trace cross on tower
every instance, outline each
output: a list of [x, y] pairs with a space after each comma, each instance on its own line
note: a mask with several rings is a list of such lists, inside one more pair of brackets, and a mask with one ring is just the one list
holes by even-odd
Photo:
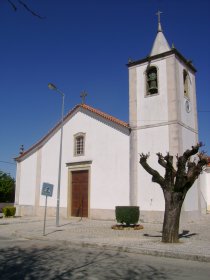
[[158, 17], [158, 32], [162, 32], [162, 29], [160, 20], [160, 16], [162, 12], [160, 11], [159, 10], [156, 14]]
[[158, 17], [158, 23], [160, 23], [160, 16], [162, 12], [160, 11], [159, 10], [156, 14]]
[[88, 95], [86, 91], [84, 90], [85, 91], [81, 92], [80, 96], [82, 100], [82, 104], [85, 104], [85, 99], [87, 95]]

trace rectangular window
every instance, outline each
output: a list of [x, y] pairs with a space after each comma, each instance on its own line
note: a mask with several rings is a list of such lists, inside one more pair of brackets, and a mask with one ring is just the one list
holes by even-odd
[[79, 133], [75, 135], [74, 138], [74, 155], [76, 156], [80, 156], [84, 155], [84, 151], [85, 139], [85, 134], [83, 133]]
[[82, 155], [84, 152], [83, 146], [84, 144], [84, 140], [82, 136], [78, 137], [76, 139], [76, 154], [78, 155]]

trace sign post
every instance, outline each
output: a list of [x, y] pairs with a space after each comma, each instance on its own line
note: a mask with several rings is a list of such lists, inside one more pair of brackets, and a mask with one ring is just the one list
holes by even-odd
[[45, 200], [45, 204], [44, 219], [43, 235], [44, 237], [45, 235], [45, 230], [46, 222], [47, 206], [47, 200], [48, 196], [52, 197], [53, 191], [53, 185], [48, 183], [43, 183], [42, 188], [42, 192], [41, 194], [46, 196]]

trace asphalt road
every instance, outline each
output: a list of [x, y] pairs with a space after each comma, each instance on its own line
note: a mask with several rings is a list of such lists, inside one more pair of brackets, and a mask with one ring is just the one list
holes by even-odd
[[138, 254], [107, 250], [97, 248], [77, 246], [62, 242], [27, 240], [10, 240], [5, 238], [0, 240], [0, 280], [19, 279], [43, 279], [86, 279], [84, 280], [123, 279], [132, 280], [139, 279], [144, 280], [148, 279], [155, 280], [185, 279], [198, 280], [210, 279], [210, 267], [209, 263], [205, 263], [185, 260], [147, 256]]

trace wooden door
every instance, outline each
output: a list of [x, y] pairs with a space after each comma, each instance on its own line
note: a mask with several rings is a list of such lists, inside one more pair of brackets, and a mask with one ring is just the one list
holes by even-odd
[[82, 217], [88, 217], [88, 170], [81, 170], [79, 171], [73, 171], [72, 174], [72, 183], [71, 210], [71, 216]]

